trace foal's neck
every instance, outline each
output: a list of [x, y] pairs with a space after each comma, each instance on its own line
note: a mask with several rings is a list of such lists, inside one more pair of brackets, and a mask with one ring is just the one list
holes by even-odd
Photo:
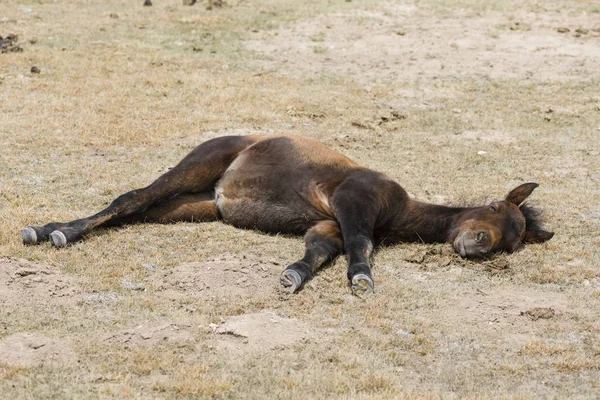
[[397, 240], [429, 243], [444, 242], [452, 242], [456, 235], [456, 231], [457, 223], [465, 212], [473, 208], [453, 207], [424, 203], [412, 200], [409, 200], [402, 209], [398, 210], [392, 224], [392, 229]]

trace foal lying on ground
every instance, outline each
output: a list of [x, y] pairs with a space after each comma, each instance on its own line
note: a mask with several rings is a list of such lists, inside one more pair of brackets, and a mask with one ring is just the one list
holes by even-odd
[[24, 244], [35, 244], [49, 239], [57, 249], [78, 240], [96, 228], [138, 222], [212, 221], [220, 219], [231, 225], [273, 233], [305, 234], [306, 251], [303, 258], [287, 267], [281, 275], [281, 283], [293, 292], [298, 291], [317, 270], [343, 252], [348, 259], [348, 277], [354, 294], [361, 296], [373, 293], [374, 285], [369, 263], [374, 244], [403, 242], [449, 242], [462, 257], [479, 257], [499, 251], [513, 252], [523, 244], [548, 241], [554, 234], [541, 229], [537, 211], [521, 204], [538, 185], [534, 183], [526, 183], [512, 190], [504, 199], [482, 207], [461, 208], [427, 204], [412, 200], [400, 185], [383, 174], [358, 165], [348, 158], [313, 140], [291, 135], [273, 136], [256, 135], [221, 137], [207, 141], [196, 148], [177, 165], [146, 188], [131, 191], [115, 199], [110, 206], [94, 215], [66, 223], [50, 223], [41, 227], [33, 226], [21, 230]]

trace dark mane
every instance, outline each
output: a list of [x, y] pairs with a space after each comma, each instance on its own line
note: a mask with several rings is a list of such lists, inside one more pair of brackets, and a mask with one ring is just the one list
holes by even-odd
[[526, 230], [543, 230], [543, 215], [541, 210], [537, 208], [531, 206], [525, 202], [519, 208], [525, 218], [526, 222]]

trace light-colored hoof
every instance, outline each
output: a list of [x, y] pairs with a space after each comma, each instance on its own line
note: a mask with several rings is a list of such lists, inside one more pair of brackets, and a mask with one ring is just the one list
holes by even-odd
[[37, 244], [38, 240], [37, 235], [35, 231], [32, 227], [28, 227], [21, 230], [23, 244], [28, 245], [30, 245]]
[[300, 275], [297, 271], [290, 269], [286, 269], [282, 274], [280, 278], [281, 285], [289, 289], [290, 293], [294, 293], [301, 287], [302, 283], [302, 279]]
[[55, 230], [50, 235], [50, 239], [52, 243], [53, 246], [57, 248], [61, 248], [66, 247], [67, 243], [67, 241], [66, 237], [61, 231]]
[[370, 277], [365, 274], [356, 274], [352, 279], [352, 293], [357, 296], [364, 299], [371, 296], [374, 292], [374, 282]]

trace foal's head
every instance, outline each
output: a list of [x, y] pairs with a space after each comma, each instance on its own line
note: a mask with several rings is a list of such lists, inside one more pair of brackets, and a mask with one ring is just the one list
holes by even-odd
[[462, 257], [481, 257], [491, 253], [500, 251], [513, 252], [525, 243], [542, 243], [553, 237], [554, 233], [541, 229], [540, 212], [522, 203], [539, 184], [533, 183], [526, 183], [514, 189], [501, 201], [495, 201], [487, 206], [474, 208], [465, 213], [457, 220], [456, 229], [457, 233], [453, 241], [454, 248]]

